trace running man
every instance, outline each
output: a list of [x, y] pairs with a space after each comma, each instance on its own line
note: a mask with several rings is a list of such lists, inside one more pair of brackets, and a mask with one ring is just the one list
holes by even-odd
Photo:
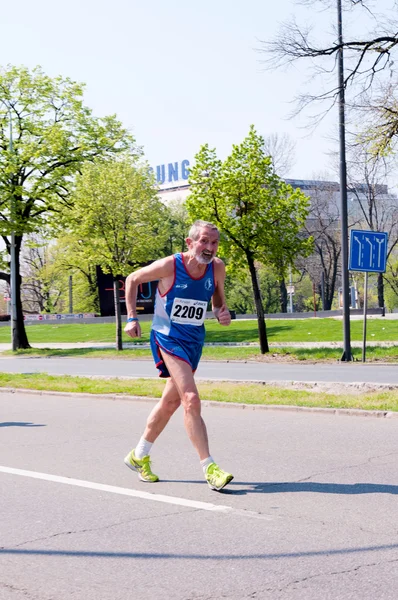
[[201, 403], [194, 377], [201, 356], [205, 334], [204, 322], [208, 301], [212, 299], [212, 309], [221, 326], [228, 326], [231, 322], [230, 313], [226, 305], [224, 291], [225, 265], [216, 255], [219, 243], [219, 231], [214, 224], [197, 220], [192, 226], [186, 240], [188, 250], [159, 260], [130, 274], [126, 280], [126, 293], [127, 321], [125, 332], [132, 338], [141, 337], [141, 331], [136, 309], [137, 287], [143, 283], [158, 280], [154, 314], [150, 339], [152, 352], [160, 377], [167, 378], [162, 398], [150, 413], [143, 435], [136, 446], [124, 459], [126, 465], [139, 473], [139, 478], [145, 482], [156, 482], [160, 479], [151, 470], [150, 452], [153, 444], [181, 403], [184, 411], [184, 423], [187, 433], [199, 456], [205, 478], [211, 489], [219, 491], [233, 479], [233, 475], [222, 470], [214, 461], [210, 453], [206, 427], [201, 415]]

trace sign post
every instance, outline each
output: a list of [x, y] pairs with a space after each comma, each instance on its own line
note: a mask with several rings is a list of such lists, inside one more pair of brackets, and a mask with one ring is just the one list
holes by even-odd
[[351, 230], [350, 239], [350, 251], [349, 270], [356, 271], [365, 272], [364, 293], [364, 314], [363, 337], [362, 362], [366, 362], [366, 327], [367, 305], [368, 277], [369, 272], [383, 273], [386, 269], [388, 234], [385, 232], [379, 232], [359, 230]]
[[366, 362], [366, 333], [367, 321], [366, 317], [367, 313], [367, 301], [368, 279], [368, 271], [365, 272], [364, 289], [364, 305], [363, 309], [364, 313], [363, 330], [363, 337], [362, 358], [362, 362]]

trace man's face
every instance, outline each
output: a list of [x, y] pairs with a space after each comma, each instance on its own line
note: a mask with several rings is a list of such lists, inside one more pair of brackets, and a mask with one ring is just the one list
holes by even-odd
[[210, 264], [216, 255], [219, 243], [219, 234], [217, 230], [206, 228], [201, 228], [199, 237], [196, 241], [188, 237], [187, 242], [190, 253], [200, 264]]

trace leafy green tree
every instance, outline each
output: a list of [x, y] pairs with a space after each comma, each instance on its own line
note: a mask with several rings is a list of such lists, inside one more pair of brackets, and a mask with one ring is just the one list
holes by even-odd
[[276, 267], [279, 278], [300, 254], [306, 254], [311, 249], [311, 240], [304, 239], [301, 232], [308, 213], [309, 200], [301, 191], [286, 184], [273, 170], [271, 158], [264, 153], [264, 139], [256, 133], [254, 126], [251, 126], [249, 133], [240, 145], [234, 145], [231, 155], [223, 162], [217, 158], [216, 151], [205, 144], [196, 156], [194, 165], [190, 172], [191, 193], [186, 202], [188, 212], [192, 218], [199, 218], [215, 222], [219, 227], [222, 233], [220, 244], [222, 254], [228, 257], [231, 264], [241, 268], [245, 264], [249, 269], [257, 315], [261, 353], [269, 352], [262, 300], [255, 263], [256, 261]]
[[[230, 309], [235, 311], [238, 314], [255, 314], [256, 308], [254, 303], [252, 286], [250, 274], [247, 268], [241, 270], [237, 273], [230, 273], [227, 265], [227, 275], [225, 287], [227, 303]], [[262, 265], [256, 265], [256, 267], [263, 306], [264, 314], [278, 313], [279, 309], [280, 299], [278, 289], [278, 282], [272, 268]]]
[[73, 302], [75, 308], [75, 312], [99, 312], [99, 300], [97, 279], [96, 264], [87, 257], [84, 241], [80, 239], [71, 233], [68, 233], [57, 240], [56, 247], [57, 252], [56, 261], [57, 268], [65, 274], [73, 277], [73, 293], [74, 297]]
[[384, 274], [384, 279], [386, 284], [385, 289], [385, 299], [386, 297], [385, 305], [388, 311], [392, 311], [398, 307], [398, 252], [396, 247], [391, 255], [387, 264], [387, 268]]
[[76, 190], [73, 196], [73, 207], [71, 211], [71, 230], [76, 238], [80, 240], [82, 252], [88, 264], [98, 264], [104, 272], [113, 275], [116, 323], [116, 349], [122, 350], [121, 316], [119, 294], [119, 277], [128, 274], [135, 268], [157, 258], [165, 245], [168, 232], [165, 226], [167, 222], [164, 206], [157, 197], [157, 191], [147, 165], [138, 164], [130, 160], [115, 160], [86, 165], [76, 182]]
[[69, 277], [72, 277], [72, 296], [73, 312], [99, 312], [99, 301], [96, 270], [96, 263], [90, 263], [86, 255], [85, 248], [83, 241], [70, 233], [65, 233], [58, 238], [52, 246], [52, 254], [54, 262], [54, 268], [64, 282], [64, 290], [61, 298], [62, 312], [69, 311]]
[[[120, 152], [139, 154], [133, 138], [113, 115], [97, 119], [83, 102], [83, 86], [68, 79], [60, 77], [50, 78], [38, 67], [32, 70], [10, 66], [0, 70], [0, 205], [1, 235], [5, 245], [5, 254], [11, 255], [11, 233], [15, 232], [16, 308], [16, 321], [13, 325], [13, 337], [16, 348], [27, 348], [29, 345], [24, 325], [21, 298], [20, 255], [24, 235], [53, 227], [61, 227], [66, 209], [70, 204], [70, 195], [75, 176], [85, 162], [108, 157]], [[10, 282], [9, 267], [3, 255], [0, 279]]]
[[168, 222], [167, 226], [169, 233], [165, 250], [165, 254], [173, 254], [177, 252], [183, 252], [186, 248], [185, 240], [190, 226], [190, 222], [188, 213], [185, 204], [182, 200], [176, 199], [167, 204], [166, 213], [168, 216]]

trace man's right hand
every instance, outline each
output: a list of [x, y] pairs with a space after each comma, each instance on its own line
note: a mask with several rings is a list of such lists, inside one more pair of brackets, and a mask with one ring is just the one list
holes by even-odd
[[141, 336], [141, 330], [140, 325], [138, 321], [132, 321], [128, 323], [127, 323], [124, 329], [124, 331], [129, 337], [134, 338], [140, 338]]

